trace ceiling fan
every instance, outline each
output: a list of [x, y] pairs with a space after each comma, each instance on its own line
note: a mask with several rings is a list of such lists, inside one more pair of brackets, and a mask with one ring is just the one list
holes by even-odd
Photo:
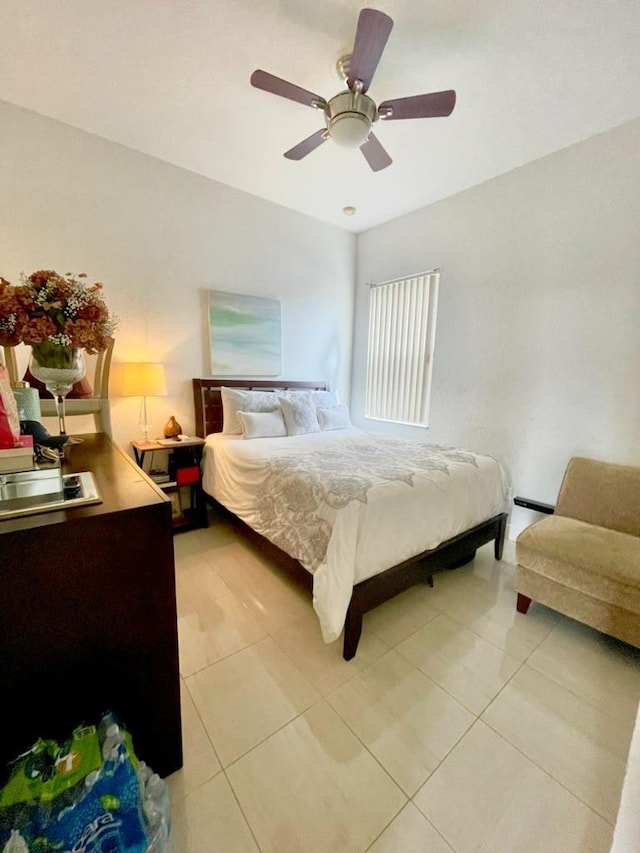
[[331, 137], [338, 145], [346, 147], [359, 147], [372, 170], [377, 172], [393, 163], [391, 158], [371, 130], [373, 123], [379, 119], [391, 120], [450, 116], [456, 101], [456, 92], [451, 90], [388, 100], [378, 105], [366, 94], [393, 26], [393, 20], [381, 11], [365, 8], [360, 11], [352, 53], [340, 58], [337, 64], [338, 71], [348, 89], [327, 100], [309, 91], [262, 70], [253, 71], [250, 83], [257, 88], [323, 111], [327, 127], [316, 132], [286, 152], [283, 156], [292, 160], [301, 160]]

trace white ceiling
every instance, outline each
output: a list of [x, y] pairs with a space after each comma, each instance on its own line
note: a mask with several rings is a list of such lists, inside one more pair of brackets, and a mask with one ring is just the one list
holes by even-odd
[[[367, 5], [387, 12], [396, 22], [369, 93], [377, 101], [454, 87], [459, 99], [450, 118], [380, 122], [375, 132], [395, 162], [379, 174], [371, 172], [359, 150], [340, 149], [330, 140], [299, 163], [284, 159], [282, 153], [322, 126], [322, 116], [316, 111], [249, 86], [250, 72], [259, 67], [328, 98], [344, 88], [333, 67], [338, 57], [351, 49], [361, 0], [6, 0], [0, 0], [0, 98], [304, 213], [357, 232], [457, 192], [640, 115], [640, 2], [629, 0], [375, 0]], [[356, 215], [348, 219], [341, 211], [346, 204], [357, 207]]]

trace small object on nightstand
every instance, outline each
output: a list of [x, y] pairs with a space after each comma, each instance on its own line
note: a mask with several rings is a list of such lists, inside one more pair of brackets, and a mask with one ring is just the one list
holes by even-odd
[[[201, 438], [180, 434], [174, 438], [163, 438], [153, 441], [130, 441], [137, 464], [145, 471], [145, 454], [160, 451], [168, 451], [167, 471], [152, 466], [148, 473], [152, 480], [164, 491], [174, 493], [176, 512], [173, 519], [173, 530], [187, 530], [198, 527], [207, 527], [207, 512], [205, 500], [200, 481], [201, 477], [200, 467], [205, 441]], [[189, 486], [191, 499], [188, 507], [182, 506], [182, 496], [179, 490]]]
[[165, 438], [172, 438], [176, 439], [182, 432], [182, 428], [173, 415], [172, 415], [167, 422], [164, 427], [164, 434]]

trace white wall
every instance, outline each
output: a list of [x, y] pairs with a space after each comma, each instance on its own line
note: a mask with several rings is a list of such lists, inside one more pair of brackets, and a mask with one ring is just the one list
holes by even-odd
[[[640, 119], [561, 151], [453, 197], [370, 230], [359, 237], [351, 410], [355, 422], [374, 430], [376, 423], [364, 420], [368, 297], [367, 281], [380, 281], [434, 267], [442, 267], [436, 334], [430, 429], [387, 427], [386, 431], [439, 443], [460, 445], [498, 456], [511, 475], [514, 492], [553, 503], [569, 456], [579, 454], [640, 465]], [[516, 508], [512, 515], [512, 536], [533, 519], [531, 513]]]
[[[185, 431], [194, 431], [191, 377], [209, 375], [204, 291], [214, 289], [278, 298], [282, 300], [283, 376], [288, 379], [326, 379], [348, 400], [353, 320], [353, 283], [355, 268], [355, 235], [46, 118], [0, 101], [0, 275], [17, 284], [20, 272], [43, 268], [87, 273], [91, 280], [102, 280], [107, 304], [120, 318], [114, 361], [163, 361], [170, 397], [150, 401], [157, 431], [173, 413]], [[114, 438], [124, 445], [139, 436], [137, 400], [113, 399]], [[69, 423], [73, 431], [93, 431], [93, 422], [82, 418]]]
[[[377, 428], [363, 419], [368, 289], [362, 283], [442, 266], [430, 430], [396, 430], [429, 441], [467, 446], [499, 456], [511, 475], [515, 492], [553, 502], [567, 458], [576, 452], [620, 462], [640, 462], [640, 169], [640, 120], [533, 163], [449, 199], [359, 235], [351, 406], [355, 422]], [[20, 272], [44, 267], [85, 273], [104, 282], [108, 305], [122, 318], [114, 357], [118, 360], [159, 360], [165, 363], [170, 397], [151, 401], [158, 428], [174, 413], [186, 431], [194, 429], [190, 377], [209, 373], [203, 291], [214, 288], [283, 299], [283, 377], [327, 379], [349, 399], [356, 238], [352, 234], [0, 101], [0, 274], [15, 282]], [[122, 444], [139, 434], [137, 402], [114, 398], [114, 433]], [[530, 514], [516, 509], [512, 519], [515, 531], [530, 520]]]

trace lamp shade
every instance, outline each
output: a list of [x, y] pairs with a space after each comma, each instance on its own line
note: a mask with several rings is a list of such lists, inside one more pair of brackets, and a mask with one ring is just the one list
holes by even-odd
[[124, 363], [120, 366], [122, 370], [121, 387], [121, 396], [167, 396], [167, 391], [163, 365], [159, 363]]

